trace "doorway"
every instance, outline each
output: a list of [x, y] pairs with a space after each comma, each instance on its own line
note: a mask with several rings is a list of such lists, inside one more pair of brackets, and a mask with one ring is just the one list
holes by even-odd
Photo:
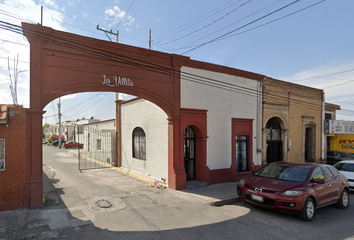
[[282, 134], [281, 124], [280, 119], [276, 118], [278, 117], [274, 117], [270, 119], [269, 119], [266, 125], [266, 141], [267, 146], [266, 155], [266, 159], [267, 163], [269, 163], [279, 161], [283, 161], [283, 143], [281, 134]]
[[195, 134], [194, 130], [191, 127], [187, 127], [184, 132], [184, 164], [187, 180], [195, 180], [196, 178], [196, 174], [195, 147]]

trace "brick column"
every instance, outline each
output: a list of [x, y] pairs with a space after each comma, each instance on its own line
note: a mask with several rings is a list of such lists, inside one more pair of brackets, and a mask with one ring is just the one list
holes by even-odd
[[169, 118], [168, 121], [168, 184], [169, 188], [176, 189], [182, 189], [186, 188], [186, 175], [184, 166], [183, 151], [183, 136], [180, 136], [180, 130], [181, 120], [178, 118]]
[[44, 111], [38, 111], [29, 109], [27, 112], [27, 133], [26, 131], [27, 139], [27, 156], [26, 187], [26, 207], [32, 209], [39, 208], [43, 206], [43, 181], [42, 158], [42, 116], [44, 113]]
[[122, 102], [125, 102], [122, 100], [117, 100], [116, 103], [116, 138], [117, 160], [116, 167], [121, 167], [121, 106]]

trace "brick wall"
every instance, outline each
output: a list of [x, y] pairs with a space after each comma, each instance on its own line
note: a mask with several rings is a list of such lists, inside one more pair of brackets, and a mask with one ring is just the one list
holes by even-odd
[[[322, 118], [323, 90], [269, 78], [264, 79], [263, 92], [263, 147], [262, 162], [266, 163], [266, 140], [265, 127], [269, 118], [276, 117], [281, 120], [282, 124], [283, 156], [283, 160], [295, 162], [304, 162], [304, 146], [305, 132], [304, 132], [307, 119], [310, 119], [313, 124], [315, 124], [314, 133], [315, 138], [314, 143], [315, 147], [314, 152], [315, 162], [322, 162], [322, 135], [323, 131]], [[288, 148], [287, 144], [291, 141], [291, 146]]]
[[5, 171], [0, 171], [0, 211], [16, 209], [25, 207], [26, 173], [26, 109], [21, 107], [9, 107], [9, 111], [8, 126], [4, 125], [0, 125], [0, 139], [5, 139]]

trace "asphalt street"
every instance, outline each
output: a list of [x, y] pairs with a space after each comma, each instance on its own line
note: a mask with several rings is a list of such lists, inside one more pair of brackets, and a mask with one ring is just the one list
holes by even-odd
[[[311, 222], [306, 222], [293, 215], [266, 210], [234, 200], [236, 183], [214, 185], [198, 189], [192, 189], [180, 191], [169, 189], [162, 189], [151, 187], [149, 182], [134, 178], [111, 168], [91, 170], [80, 172], [78, 168], [78, 161], [76, 156], [67, 150], [45, 146], [43, 150], [43, 161], [45, 204], [43, 208], [35, 210], [22, 209], [14, 211], [0, 212], [0, 239], [262, 239], [328, 239], [335, 240], [354, 239], [354, 203], [353, 194], [349, 195], [351, 199], [350, 208], [343, 210], [331, 206], [317, 210], [315, 219]], [[211, 202], [220, 200], [228, 205], [213, 206]]]

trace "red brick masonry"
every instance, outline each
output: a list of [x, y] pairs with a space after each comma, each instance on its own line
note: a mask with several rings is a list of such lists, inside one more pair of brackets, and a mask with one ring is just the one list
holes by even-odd
[[0, 139], [5, 139], [5, 171], [0, 171], [0, 211], [22, 208], [26, 207], [25, 199], [26, 199], [25, 193], [26, 189], [26, 116], [26, 109], [22, 107], [9, 107], [8, 115], [8, 124], [0, 124]]

